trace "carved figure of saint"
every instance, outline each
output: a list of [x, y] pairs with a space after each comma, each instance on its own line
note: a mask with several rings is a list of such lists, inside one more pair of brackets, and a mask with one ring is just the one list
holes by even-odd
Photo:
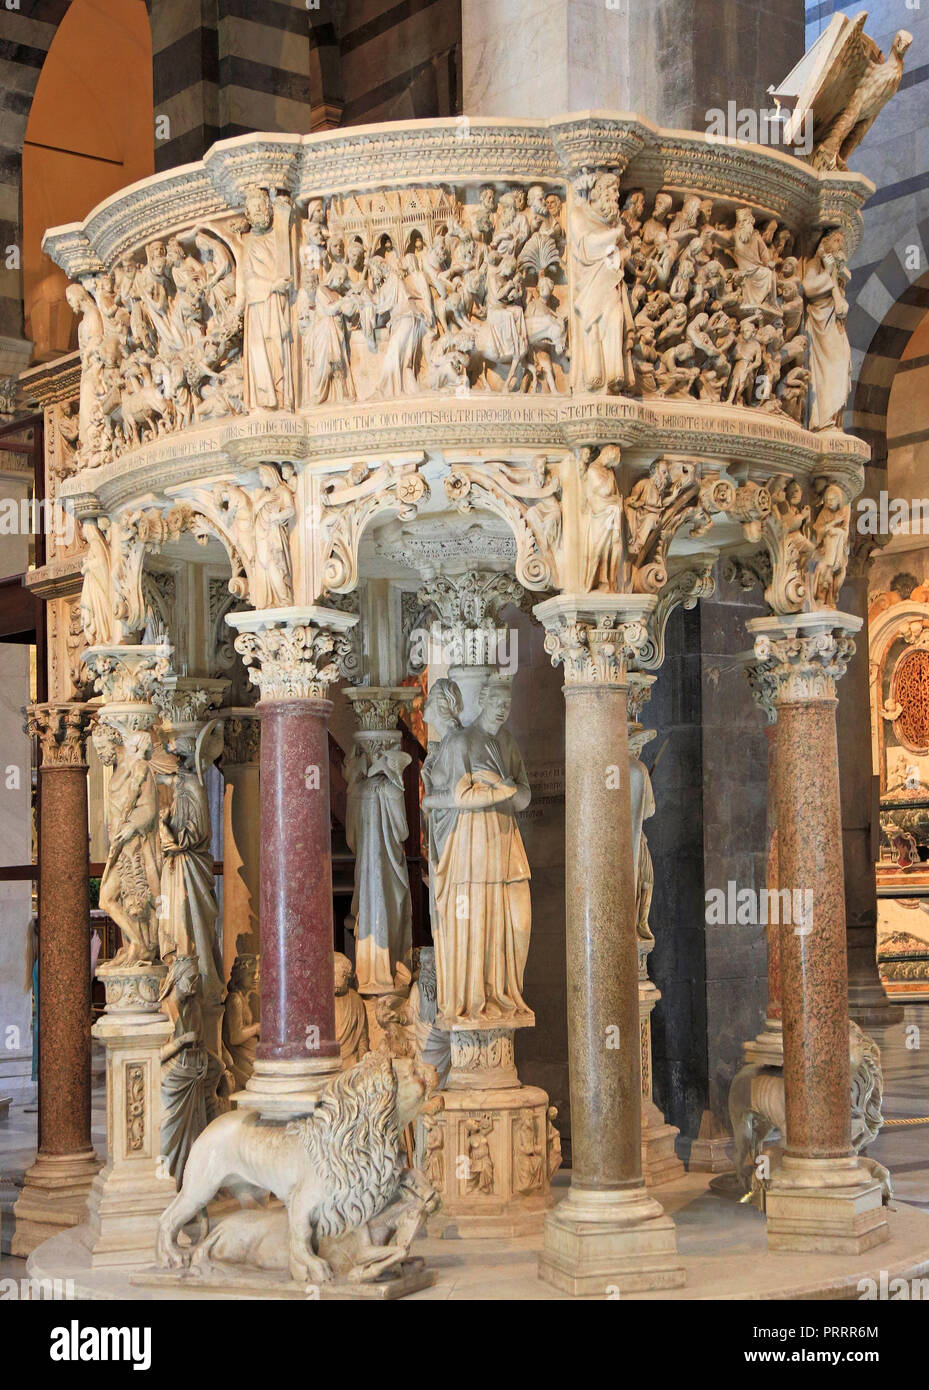
[[152, 762], [152, 739], [149, 730], [127, 731], [121, 737], [111, 726], [98, 722], [91, 735], [102, 764], [112, 769], [108, 798], [109, 851], [100, 884], [99, 905], [119, 927], [124, 943], [114, 958], [114, 964], [127, 965], [156, 960], [158, 950], [157, 900], [161, 889], [161, 856], [158, 835], [158, 793]]
[[654, 883], [653, 866], [644, 830], [644, 821], [654, 815], [656, 807], [650, 775], [645, 765], [635, 752], [630, 751], [630, 797], [632, 821], [632, 850], [635, 869], [636, 909], [636, 928], [639, 939], [645, 942], [654, 943], [648, 920]]
[[81, 360], [81, 381], [79, 397], [79, 435], [82, 445], [86, 448], [89, 442], [90, 428], [98, 402], [96, 391], [94, 364], [99, 365], [104, 334], [104, 321], [100, 310], [86, 287], [80, 284], [70, 284], [66, 291], [66, 299], [73, 312], [80, 315], [78, 330], [78, 344]]
[[600, 590], [617, 591], [622, 544], [622, 504], [612, 462], [614, 458], [617, 463], [619, 451], [607, 445], [595, 460], [591, 458], [589, 449], [582, 451], [580, 462], [583, 480], [586, 523], [586, 547], [584, 569], [584, 586], [587, 591]]
[[631, 348], [633, 322], [624, 275], [625, 264], [631, 252], [619, 210], [619, 179], [615, 174], [601, 173], [594, 182], [587, 203], [579, 202], [571, 217], [570, 235], [575, 271], [574, 311], [578, 320], [578, 331], [574, 336], [574, 348], [579, 382], [586, 390], [614, 392], [634, 382]]
[[806, 304], [806, 328], [810, 346], [810, 430], [839, 429], [850, 388], [851, 355], [846, 325], [849, 308], [844, 291], [850, 275], [846, 261], [844, 236], [840, 229], [824, 234], [803, 278], [802, 289]]
[[106, 534], [108, 523], [104, 518], [97, 522], [89, 521], [83, 523], [83, 532], [87, 547], [82, 562], [83, 578], [80, 601], [80, 616], [88, 646], [111, 641], [115, 619], [111, 586], [111, 556]]
[[246, 368], [246, 400], [249, 408], [281, 409], [292, 410], [294, 405], [290, 303], [293, 286], [293, 256], [291, 244], [291, 203], [285, 195], [279, 193], [273, 202], [267, 189], [252, 187], [245, 194], [245, 212], [250, 230], [243, 235], [238, 292], [238, 306], [244, 314], [244, 353]]
[[312, 310], [305, 298], [308, 292], [302, 288], [298, 300], [298, 319], [304, 344], [303, 368], [304, 404], [320, 404], [330, 400], [354, 400], [355, 390], [349, 357], [347, 319], [356, 316], [357, 310], [352, 299], [348, 296], [349, 282], [346, 268], [341, 264], [332, 268], [322, 283], [316, 288]]
[[171, 750], [177, 760], [176, 770], [169, 774], [173, 792], [171, 807], [160, 818], [163, 865], [160, 883], [164, 909], [157, 925], [160, 959], [169, 964], [174, 955], [196, 957], [204, 1002], [218, 1008], [222, 1000], [223, 986], [222, 962], [215, 934], [218, 907], [215, 895], [209, 806], [203, 778], [204, 767], [221, 751], [221, 726], [217, 720], [203, 732], [207, 735], [199, 745], [192, 735], [181, 735], [171, 740]]
[[466, 729], [452, 729], [443, 740], [430, 771], [433, 790], [423, 800], [429, 812], [430, 849], [435, 880], [438, 1023], [443, 1028], [463, 1019], [499, 1021], [529, 1012], [521, 994], [531, 927], [530, 870], [515, 815], [529, 804], [531, 793], [521, 754], [512, 736], [503, 728], [512, 700], [507, 679], [491, 676], [481, 691], [477, 721]]
[[[421, 356], [421, 345], [427, 329], [427, 321], [419, 303], [396, 268], [384, 256], [376, 255], [370, 259], [369, 270], [374, 318], [388, 324], [388, 338], [376, 394], [389, 397], [416, 392], [416, 376]], [[369, 347], [373, 347], [373, 329], [369, 334]]]
[[489, 1136], [492, 1131], [492, 1121], [488, 1119], [471, 1119], [466, 1122], [466, 1129], [468, 1148], [468, 1174], [466, 1180], [467, 1192], [478, 1191], [490, 1195], [494, 1189], [494, 1167]]
[[624, 509], [628, 531], [630, 555], [640, 566], [652, 539], [660, 530], [662, 513], [668, 504], [673, 487], [668, 463], [663, 459], [658, 459], [650, 466], [648, 475], [636, 482], [624, 504]]
[[813, 601], [821, 606], [837, 607], [839, 594], [847, 573], [849, 549], [849, 526], [851, 510], [839, 485], [829, 483], [823, 494], [822, 505], [813, 523], [813, 530], [816, 546], [816, 562], [813, 575]]
[[734, 229], [730, 231], [715, 228], [712, 232], [712, 239], [717, 243], [725, 246], [734, 261], [741, 276], [741, 301], [744, 306], [753, 307], [772, 303], [776, 296], [777, 278], [774, 254], [766, 242], [762, 233], [755, 228], [754, 218], [750, 209], [742, 207], [736, 210]]
[[205, 1046], [199, 995], [199, 980], [196, 956], [186, 955], [174, 957], [159, 997], [175, 1028], [174, 1037], [161, 1049], [161, 1086], [162, 1108], [161, 1150], [170, 1172], [180, 1187], [187, 1158], [196, 1139], [221, 1110], [216, 1090], [224, 1075], [224, 1063]]
[[250, 954], [236, 956], [231, 968], [223, 1014], [222, 1033], [224, 1062], [234, 1081], [235, 1089], [244, 1090], [253, 1072], [257, 1043], [260, 1033], [260, 1023], [252, 1018], [251, 997], [258, 988], [258, 957]]
[[428, 1110], [428, 1102], [421, 1115], [424, 1146], [424, 1153], [422, 1159], [422, 1169], [426, 1177], [439, 1192], [443, 1192], [445, 1183], [444, 1130], [440, 1117], [436, 1112]]
[[347, 798], [346, 839], [355, 856], [354, 888], [349, 921], [356, 939], [356, 972], [359, 990], [364, 996], [391, 992], [397, 965], [401, 962], [409, 968], [412, 948], [410, 891], [404, 848], [409, 832], [406, 818], [403, 773], [411, 759], [395, 742], [357, 739], [354, 755], [347, 760]]
[[282, 465], [287, 474], [283, 479], [273, 465], [263, 464], [259, 466], [261, 490], [254, 494], [251, 501], [254, 532], [255, 564], [250, 577], [249, 593], [254, 608], [285, 607], [293, 603], [293, 580], [288, 527], [297, 515], [291, 478], [292, 468], [288, 465]]
[[514, 1141], [514, 1185], [517, 1191], [527, 1193], [541, 1187], [543, 1183], [544, 1154], [536, 1136], [535, 1119], [530, 1111], [526, 1111], [521, 1114], [515, 1128]]
[[359, 994], [351, 985], [354, 970], [351, 961], [343, 953], [335, 952], [333, 956], [335, 1007], [335, 1036], [340, 1048], [342, 1071], [352, 1067], [370, 1050], [367, 1015], [364, 1003]]

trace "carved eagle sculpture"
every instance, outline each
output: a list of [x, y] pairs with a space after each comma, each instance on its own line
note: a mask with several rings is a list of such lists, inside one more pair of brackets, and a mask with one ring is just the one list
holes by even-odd
[[912, 41], [912, 35], [904, 30], [897, 31], [887, 60], [872, 39], [862, 31], [868, 13], [862, 12], [852, 22], [842, 42], [840, 62], [832, 82], [823, 88], [812, 103], [814, 126], [813, 166], [819, 170], [846, 169], [848, 157], [861, 142], [882, 109], [898, 90], [903, 74], [904, 56]]

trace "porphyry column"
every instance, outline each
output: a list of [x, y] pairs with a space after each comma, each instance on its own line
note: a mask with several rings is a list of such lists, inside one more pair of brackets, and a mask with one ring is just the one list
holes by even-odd
[[11, 1247], [12, 1254], [26, 1257], [41, 1241], [84, 1221], [90, 1185], [101, 1163], [91, 1143], [90, 945], [88, 886], [88, 829], [86, 739], [89, 720], [85, 707], [75, 704], [31, 706], [27, 713], [27, 732], [39, 739], [41, 792], [39, 914], [39, 1148], [14, 1209], [16, 1224]]
[[356, 615], [314, 608], [233, 613], [226, 620], [240, 632], [235, 643], [260, 691], [261, 745], [260, 782], [262, 856], [260, 892], [261, 1034], [253, 1073], [237, 1102], [270, 1117], [302, 1114], [315, 1107], [322, 1085], [340, 1071], [340, 1054], [335, 1035], [333, 979], [333, 924], [328, 745], [329, 685], [340, 677], [339, 660], [351, 651], [344, 632], [357, 621]]
[[674, 1287], [684, 1283], [684, 1272], [677, 1255], [675, 1225], [644, 1186], [641, 1147], [641, 1073], [635, 877], [630, 796], [626, 660], [645, 640], [643, 620], [655, 601], [653, 597], [593, 594], [576, 597], [564, 595], [543, 602], [533, 610], [546, 628], [546, 649], [565, 669], [566, 733], [566, 918], [568, 1031], [573, 1163], [570, 1194], [547, 1216], [539, 1276], [563, 1290], [577, 1295]]
[[889, 1239], [879, 1186], [851, 1148], [847, 978], [841, 820], [834, 687], [854, 649], [851, 636], [862, 620], [830, 609], [813, 613], [751, 620], [747, 626], [755, 639], [755, 654], [773, 685], [778, 718], [777, 783], [778, 881], [804, 909], [779, 926], [787, 1144], [781, 1165], [772, 1178], [766, 1201], [769, 1248], [774, 1250], [858, 1253]]

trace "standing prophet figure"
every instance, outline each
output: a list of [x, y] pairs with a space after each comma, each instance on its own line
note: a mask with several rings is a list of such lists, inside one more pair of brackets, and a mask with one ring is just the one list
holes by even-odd
[[570, 238], [575, 271], [574, 311], [579, 320], [576, 338], [579, 384], [584, 390], [614, 392], [635, 382], [631, 354], [633, 323], [625, 277], [625, 264], [631, 254], [619, 208], [619, 178], [614, 174], [602, 173], [595, 179], [586, 203], [580, 201], [574, 210], [570, 223]]
[[217, 1026], [223, 993], [222, 962], [214, 931], [219, 909], [214, 890], [214, 873], [209, 806], [202, 772], [222, 750], [222, 722], [211, 721], [196, 741], [192, 735], [178, 735], [171, 740], [171, 749], [178, 763], [170, 778], [173, 788], [172, 805], [160, 818], [163, 865], [161, 880], [163, 911], [158, 923], [159, 957], [169, 965], [174, 957], [194, 956], [198, 963], [203, 1003], [216, 1014]]
[[149, 730], [128, 731], [121, 737], [112, 726], [98, 721], [91, 737], [101, 762], [112, 769], [108, 795], [109, 852], [100, 882], [99, 907], [119, 926], [123, 944], [111, 962], [116, 965], [131, 965], [155, 961], [158, 951], [158, 927], [157, 910], [161, 878], [161, 857], [158, 836], [158, 793], [152, 762], [152, 739]]
[[507, 1024], [532, 1015], [521, 995], [531, 927], [530, 869], [515, 815], [529, 804], [531, 793], [523, 761], [515, 740], [503, 727], [510, 710], [512, 696], [508, 678], [492, 674], [480, 691], [478, 718], [466, 729], [452, 729], [443, 739], [430, 772], [434, 790], [423, 799], [430, 814], [430, 853], [436, 856], [433, 872], [435, 878], [438, 1027], [448, 1028], [462, 1021]]
[[402, 772], [412, 759], [395, 743], [361, 734], [356, 737], [356, 752], [346, 763], [347, 791], [346, 839], [355, 856], [354, 888], [349, 921], [356, 940], [355, 970], [361, 995], [391, 993], [397, 964], [411, 964], [412, 936], [411, 900], [404, 848], [408, 833]]
[[252, 186], [245, 193], [245, 213], [250, 230], [241, 237], [241, 273], [239, 277], [237, 307], [244, 316], [244, 345], [246, 401], [249, 408], [281, 409], [292, 410], [294, 406], [292, 347], [293, 330], [290, 307], [293, 288], [293, 255], [291, 243], [291, 202], [285, 194], [279, 194], [272, 200], [268, 189]]
[[844, 292], [850, 276], [846, 261], [844, 235], [840, 229], [824, 233], [803, 278], [802, 289], [806, 304], [806, 325], [810, 346], [810, 429], [816, 431], [833, 428], [840, 429], [851, 382], [851, 353], [846, 327], [849, 305]]

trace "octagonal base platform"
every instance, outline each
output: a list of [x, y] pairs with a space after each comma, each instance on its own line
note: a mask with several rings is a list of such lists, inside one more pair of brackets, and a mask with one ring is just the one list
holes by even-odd
[[[690, 1174], [661, 1188], [660, 1199], [677, 1226], [679, 1258], [686, 1271], [686, 1284], [679, 1288], [624, 1295], [624, 1299], [681, 1300], [860, 1299], [859, 1281], [870, 1279], [921, 1278], [929, 1274], [929, 1213], [902, 1204], [887, 1213], [891, 1241], [859, 1256], [784, 1254], [767, 1251], [765, 1218], [752, 1207], [725, 1201], [710, 1191], [706, 1174]], [[408, 1296], [418, 1300], [561, 1300], [569, 1297], [539, 1280], [536, 1270], [542, 1241], [540, 1236], [455, 1242], [431, 1237], [415, 1242], [415, 1255], [425, 1258], [425, 1269], [436, 1276], [434, 1284]], [[69, 1281], [75, 1299], [177, 1299], [178, 1291], [166, 1288], [128, 1288], [124, 1272], [90, 1269], [88, 1252], [78, 1231], [67, 1231], [42, 1244], [28, 1260], [30, 1277]], [[197, 1292], [187, 1286], [181, 1295], [186, 1301], [211, 1300], [242, 1296], [216, 1290]], [[570, 1177], [559, 1173], [554, 1182], [555, 1196], [563, 1195]]]

